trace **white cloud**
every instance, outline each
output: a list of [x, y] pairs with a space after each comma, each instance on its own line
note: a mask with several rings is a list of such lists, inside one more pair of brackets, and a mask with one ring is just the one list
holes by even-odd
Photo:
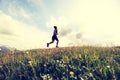
[[19, 5], [16, 5], [15, 3], [13, 4], [9, 4], [8, 11], [9, 15], [11, 15], [11, 16], [20, 18], [25, 19], [31, 19], [32, 15], [33, 17], [32, 13], [31, 13], [27, 10], [23, 8]]
[[44, 4], [43, 0], [28, 0], [28, 2], [32, 3], [38, 6], [44, 6]]
[[60, 27], [58, 28], [62, 28], [66, 26], [67, 24], [68, 26], [68, 20], [63, 16], [59, 16], [61, 17], [56, 18], [52, 16], [50, 17], [50, 21], [46, 23], [46, 26], [49, 27], [53, 27], [55, 25]]
[[28, 0], [28, 1], [31, 5], [35, 5], [37, 7], [43, 9], [41, 10], [46, 10], [46, 3], [45, 5], [44, 0]]
[[21, 8], [19, 11], [19, 15], [25, 18], [30, 19], [31, 19], [32, 15], [31, 13]]
[[[0, 23], [1, 21], [0, 26], [0, 32], [1, 30], [0, 34], [1, 40], [0, 38], [0, 43], [4, 44], [2, 45], [7, 45], [11, 47], [15, 47], [19, 49], [24, 49], [35, 48], [39, 48], [46, 47], [46, 43], [48, 40], [47, 36], [48, 34], [49, 33], [45, 32], [34, 26], [25, 24], [17, 21], [15, 20], [11, 17], [7, 15], [6, 15], [0, 11]], [[6, 34], [4, 33], [9, 33], [7, 34]], [[8, 34], [10, 33], [12, 34]]]

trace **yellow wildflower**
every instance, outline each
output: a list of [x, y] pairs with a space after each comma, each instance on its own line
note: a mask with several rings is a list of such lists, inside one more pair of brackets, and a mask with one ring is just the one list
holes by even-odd
[[0, 65], [0, 68], [2, 68], [2, 65]]
[[72, 77], [74, 74], [74, 73], [75, 72], [71, 71], [69, 72]]
[[88, 54], [88, 49], [84, 49], [84, 53], [87, 54]]
[[29, 65], [32, 66], [32, 61], [28, 61]]

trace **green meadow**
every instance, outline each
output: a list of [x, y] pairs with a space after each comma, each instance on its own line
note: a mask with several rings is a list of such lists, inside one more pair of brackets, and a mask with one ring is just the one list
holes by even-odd
[[120, 50], [119, 48], [107, 47], [98, 47], [85, 46], [81, 47], [67, 47], [57, 48], [39, 49], [35, 49], [23, 51], [12, 52], [4, 54], [2, 52], [0, 55], [0, 80], [120, 80]]

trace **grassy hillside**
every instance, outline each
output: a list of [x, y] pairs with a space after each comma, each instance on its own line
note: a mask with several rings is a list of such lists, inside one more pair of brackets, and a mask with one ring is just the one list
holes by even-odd
[[87, 46], [89, 47], [69, 47], [63, 48], [45, 49], [38, 49], [22, 51], [17, 52], [13, 53], [4, 54], [0, 54], [0, 80], [42, 80], [119, 80], [120, 78], [120, 49], [116, 48], [100, 47], [91, 47]]

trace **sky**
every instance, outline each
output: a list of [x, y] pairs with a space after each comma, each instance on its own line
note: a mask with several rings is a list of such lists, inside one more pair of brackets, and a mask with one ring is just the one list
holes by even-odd
[[[58, 34], [59, 42], [59, 47], [74, 46], [90, 45], [93, 46], [116, 46], [120, 45], [120, 30], [119, 32], [120, 26], [120, 1], [118, 0], [0, 0], [0, 45], [3, 45], [16, 48], [19, 49], [27, 49], [42, 48], [46, 48], [46, 43], [51, 41], [52, 34], [54, 29], [53, 26], [57, 26], [59, 35]], [[50, 47], [55, 47], [56, 43], [55, 41], [55, 43], [50, 45]]]

